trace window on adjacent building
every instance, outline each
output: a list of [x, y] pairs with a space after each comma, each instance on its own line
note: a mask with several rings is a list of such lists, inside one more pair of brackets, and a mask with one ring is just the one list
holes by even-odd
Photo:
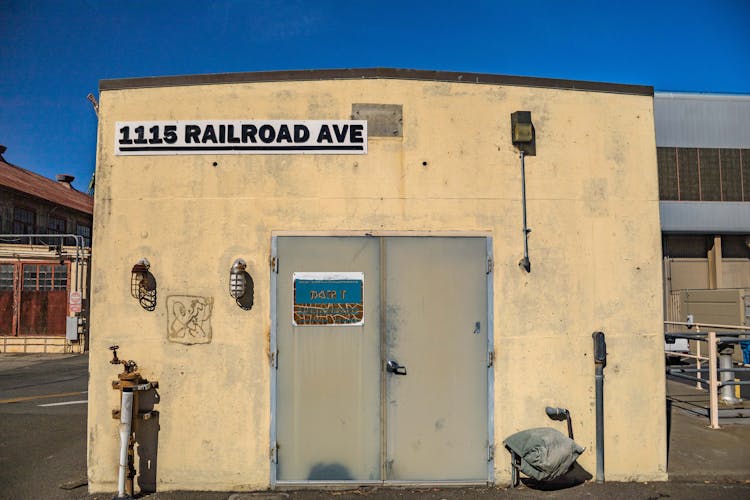
[[35, 223], [36, 215], [34, 211], [18, 207], [14, 207], [13, 233], [18, 234], [34, 234], [36, 231], [36, 225]]
[[54, 273], [53, 289], [60, 290], [67, 289], [68, 273], [68, 269], [67, 265], [61, 264], [63, 265], [55, 265], [53, 269]]
[[658, 147], [657, 154], [660, 196], [660, 200], [701, 201], [750, 201], [750, 149], [685, 148], [667, 147]]
[[9, 290], [13, 290], [14, 266], [13, 264], [0, 264], [0, 289], [5, 291]]
[[47, 227], [48, 233], [53, 234], [64, 234], [66, 231], [66, 223], [65, 219], [53, 217], [48, 217], [47, 223]]
[[76, 229], [76, 234], [83, 237], [83, 243], [85, 247], [91, 247], [91, 227], [89, 226], [78, 223]]
[[68, 269], [66, 265], [28, 264], [24, 264], [23, 269], [23, 290], [28, 291], [61, 290], [67, 289]]

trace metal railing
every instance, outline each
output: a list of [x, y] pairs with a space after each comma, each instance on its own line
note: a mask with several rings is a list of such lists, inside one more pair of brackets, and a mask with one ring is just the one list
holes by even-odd
[[[695, 360], [695, 368], [667, 366], [667, 374], [673, 377], [696, 382], [696, 388], [703, 390], [708, 386], [710, 428], [719, 430], [719, 397], [726, 404], [735, 404], [741, 401], [734, 394], [736, 386], [750, 385], [750, 381], [735, 380], [735, 372], [750, 372], [750, 367], [735, 367], [732, 357], [734, 350], [750, 333], [750, 327], [735, 325], [725, 325], [687, 322], [665, 321], [667, 329], [674, 330], [678, 327], [685, 327], [685, 330], [665, 332], [665, 339], [687, 339], [695, 348], [694, 352], [687, 353], [665, 350], [665, 356], [691, 359]], [[706, 347], [706, 356], [702, 355], [702, 347]]]
[[83, 342], [76, 344], [68, 342], [65, 337], [35, 336], [26, 336], [22, 337], [8, 336], [0, 336], [0, 353], [83, 353]]
[[[75, 256], [76, 269], [74, 287], [74, 291], [79, 291], [79, 275], [82, 283], [83, 277], [83, 269], [80, 263], [91, 256], [86, 254], [85, 250], [89, 247], [84, 247], [84, 237], [80, 235], [66, 233], [54, 234], [46, 234], [40, 233], [38, 234], [0, 234], [0, 243], [23, 244], [24, 241], [28, 239], [30, 245], [34, 245], [35, 238], [40, 239], [40, 238], [56, 240], [59, 241], [60, 249], [64, 244], [66, 239], [71, 239], [75, 241], [75, 247], [76, 251]], [[50, 247], [48, 242], [43, 245]]]

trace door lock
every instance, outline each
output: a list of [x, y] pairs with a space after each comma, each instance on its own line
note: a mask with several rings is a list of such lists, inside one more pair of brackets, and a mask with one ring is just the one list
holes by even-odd
[[406, 375], [407, 373], [406, 367], [399, 365], [397, 361], [393, 360], [388, 360], [386, 366], [386, 371], [398, 375]]

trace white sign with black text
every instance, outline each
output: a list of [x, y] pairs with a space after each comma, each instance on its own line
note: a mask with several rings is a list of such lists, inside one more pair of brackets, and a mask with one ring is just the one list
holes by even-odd
[[198, 120], [182, 121], [143, 121], [117, 122], [115, 133], [115, 155], [243, 154], [367, 154], [367, 120]]

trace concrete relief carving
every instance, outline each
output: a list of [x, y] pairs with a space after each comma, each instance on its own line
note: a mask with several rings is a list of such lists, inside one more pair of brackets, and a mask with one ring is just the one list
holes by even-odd
[[210, 343], [212, 334], [210, 321], [212, 314], [213, 298], [207, 297], [181, 295], [167, 296], [168, 328], [167, 336], [169, 341], [188, 345]]

